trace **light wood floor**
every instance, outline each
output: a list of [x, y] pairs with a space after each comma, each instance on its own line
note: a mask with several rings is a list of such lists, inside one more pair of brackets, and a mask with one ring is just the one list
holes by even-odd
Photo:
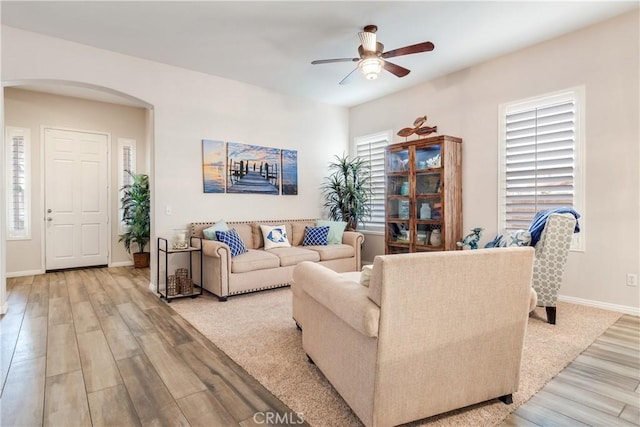
[[[122, 426], [153, 425], [163, 426], [188, 425], [218, 426], [237, 425], [263, 425], [268, 412], [296, 423], [300, 420], [284, 405], [152, 293], [147, 291], [149, 271], [130, 268], [80, 270], [9, 279], [7, 284], [9, 312], [0, 319], [0, 378], [2, 389], [0, 400], [0, 426], [74, 426], [105, 425]], [[640, 425], [639, 403], [640, 399], [640, 321], [637, 317], [624, 316], [543, 389], [508, 418], [503, 425], [514, 426], [592, 425], [597, 426]]]
[[249, 426], [263, 423], [269, 413], [280, 415], [280, 419], [298, 420], [290, 410], [152, 293], [147, 291], [149, 271], [130, 268], [106, 268], [59, 272], [7, 280], [9, 311], [0, 320], [2, 393], [0, 403], [1, 426], [140, 426], [223, 426], [234, 425]]
[[528, 401], [522, 405], [504, 421], [503, 426], [608, 426], [640, 426], [640, 318], [626, 315], [621, 318], [570, 364]]

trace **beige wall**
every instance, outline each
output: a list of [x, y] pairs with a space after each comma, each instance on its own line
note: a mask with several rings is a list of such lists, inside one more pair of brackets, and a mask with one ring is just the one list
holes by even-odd
[[[309, 218], [320, 217], [322, 210], [322, 201], [318, 190], [332, 156], [348, 150], [348, 112], [346, 108], [317, 103], [301, 98], [281, 95], [265, 89], [239, 82], [103, 50], [9, 27], [2, 26], [2, 81], [50, 80], [69, 81], [108, 88], [135, 97], [153, 106], [153, 121], [150, 168], [152, 199], [152, 254], [157, 236], [170, 236], [172, 229], [185, 227], [191, 221]], [[201, 139], [213, 139], [298, 150], [299, 192], [298, 196], [282, 196], [235, 194], [203, 194]], [[156, 259], [152, 256], [152, 272]]]
[[[350, 139], [390, 128], [396, 131], [411, 124], [416, 117], [427, 114], [429, 126], [437, 125], [440, 133], [463, 137], [463, 206], [464, 230], [479, 226], [485, 228], [482, 245], [497, 233], [497, 183], [498, 105], [572, 87], [584, 85], [586, 93], [586, 205], [583, 223], [586, 251], [571, 253], [561, 294], [568, 297], [638, 309], [640, 302], [638, 288], [625, 286], [626, 273], [640, 273], [639, 155], [639, 15], [637, 10], [613, 19], [559, 38], [516, 52], [377, 100], [350, 109]], [[365, 240], [364, 261], [384, 252], [383, 237], [367, 235]]]
[[4, 104], [6, 125], [29, 128], [31, 132], [31, 196], [32, 237], [28, 240], [15, 240], [7, 242], [7, 274], [11, 275], [40, 270], [43, 263], [41, 252], [44, 237], [42, 232], [44, 207], [41, 203], [44, 197], [41, 186], [43, 178], [42, 161], [43, 156], [41, 138], [42, 126], [84, 131], [92, 131], [106, 133], [111, 137], [109, 150], [112, 181], [110, 191], [111, 203], [110, 222], [111, 240], [110, 251], [112, 265], [131, 261], [122, 244], [118, 242], [119, 207], [118, 184], [118, 155], [117, 150], [118, 138], [128, 138], [136, 140], [137, 172], [147, 172], [146, 125], [146, 109], [47, 94], [11, 88], [5, 88]]

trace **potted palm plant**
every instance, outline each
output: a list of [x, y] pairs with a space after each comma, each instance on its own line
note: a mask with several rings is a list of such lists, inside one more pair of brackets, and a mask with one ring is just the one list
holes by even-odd
[[[149, 178], [147, 174], [137, 174], [126, 171], [131, 175], [133, 182], [122, 187], [123, 193], [121, 200], [122, 208], [123, 212], [122, 217], [122, 221], [125, 225], [125, 232], [119, 236], [119, 241], [124, 243], [125, 249], [133, 255], [135, 268], [140, 268], [149, 267], [149, 262], [150, 254], [144, 250], [150, 240], [150, 201]], [[134, 244], [138, 249], [132, 252]]]
[[324, 206], [328, 211], [330, 219], [347, 223], [346, 230], [356, 230], [358, 226], [370, 212], [369, 201], [370, 197], [369, 170], [368, 164], [361, 158], [350, 159], [347, 154], [342, 156], [335, 156], [335, 161], [329, 164], [330, 174], [321, 188], [325, 201]]

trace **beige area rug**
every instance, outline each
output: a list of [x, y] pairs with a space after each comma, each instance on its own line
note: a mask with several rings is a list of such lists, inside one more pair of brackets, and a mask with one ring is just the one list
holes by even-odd
[[[172, 302], [171, 306], [181, 315], [295, 412], [303, 413], [306, 421], [313, 426], [354, 426], [362, 425], [356, 416], [315, 366], [309, 363], [302, 348], [301, 335], [292, 319], [291, 292], [289, 287], [251, 294], [231, 297], [227, 302], [220, 302], [210, 295]], [[554, 326], [546, 324], [544, 310], [538, 307], [529, 320], [519, 390], [514, 396], [514, 404], [506, 405], [496, 400], [422, 420], [415, 425], [454, 426], [484, 426], [497, 424], [539, 390], [620, 317], [619, 313], [565, 303], [558, 303], [558, 324]]]

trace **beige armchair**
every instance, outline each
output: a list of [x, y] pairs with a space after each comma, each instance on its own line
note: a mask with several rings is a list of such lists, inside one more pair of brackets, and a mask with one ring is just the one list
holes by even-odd
[[293, 299], [295, 319], [301, 327], [304, 350], [366, 426], [386, 426], [397, 425], [496, 398], [511, 404], [511, 396], [518, 388], [520, 366], [528, 315], [534, 249], [530, 247], [488, 249], [379, 256], [375, 259], [369, 288], [360, 285], [351, 274], [342, 275], [314, 263], [303, 262], [294, 269]]
[[534, 264], [532, 286], [538, 297], [537, 306], [545, 307], [548, 323], [556, 324], [556, 306], [558, 295], [558, 291], [561, 285], [567, 259], [577, 219], [571, 214], [551, 214], [547, 220], [539, 241], [535, 244], [535, 260]]

